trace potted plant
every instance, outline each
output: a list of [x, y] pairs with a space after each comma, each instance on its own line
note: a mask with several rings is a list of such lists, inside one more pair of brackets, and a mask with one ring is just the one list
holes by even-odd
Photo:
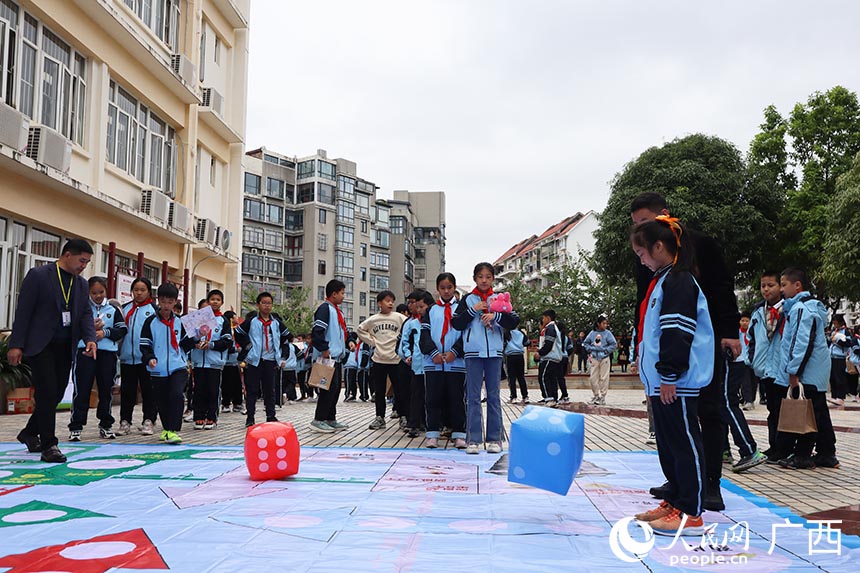
[[31, 386], [31, 370], [29, 366], [23, 362], [17, 366], [13, 366], [8, 362], [7, 355], [9, 348], [8, 335], [0, 337], [0, 414], [7, 414], [7, 399], [8, 393], [18, 388], [25, 388]]

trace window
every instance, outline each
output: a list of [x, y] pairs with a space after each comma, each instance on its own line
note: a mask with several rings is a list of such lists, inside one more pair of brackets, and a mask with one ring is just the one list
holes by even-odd
[[[125, 4], [132, 9], [141, 21], [155, 33], [157, 37], [169, 47], [174, 48], [178, 47], [177, 38], [180, 16], [180, 0], [124, 0]], [[216, 59], [218, 45], [216, 36]]]
[[301, 257], [303, 254], [303, 236], [297, 236], [295, 237], [287, 237], [285, 255], [288, 257]]
[[45, 257], [58, 258], [60, 254], [61, 247], [60, 242], [60, 236], [33, 227], [31, 233], [31, 248], [30, 250], [32, 254]]
[[327, 234], [321, 233], [319, 234], [318, 235], [318, 250], [323, 251], [327, 250]]
[[337, 218], [341, 221], [347, 223], [353, 223], [355, 215], [355, 207], [353, 204], [340, 201], [337, 205]]
[[290, 282], [302, 282], [302, 261], [295, 262], [285, 261], [284, 264], [284, 280]]
[[285, 189], [285, 182], [279, 179], [273, 178], [267, 178], [267, 187], [266, 196], [279, 199], [284, 199]]
[[262, 228], [251, 226], [244, 226], [243, 231], [243, 246], [251, 248], [264, 248], [264, 238], [265, 234]]
[[285, 228], [289, 231], [303, 230], [303, 219], [304, 211], [300, 210], [286, 210], [285, 221]]
[[401, 235], [405, 234], [406, 221], [405, 217], [399, 216], [392, 216], [390, 219], [390, 225], [391, 233], [397, 235]]
[[351, 227], [343, 225], [336, 225], [336, 240], [335, 245], [339, 247], [343, 247], [352, 249], [354, 246], [354, 229]]
[[359, 296], [359, 305], [363, 307], [367, 305], [367, 293], [365, 292], [361, 292]]
[[352, 252], [337, 250], [335, 252], [335, 273], [343, 273], [352, 274], [354, 271], [354, 255]]
[[244, 217], [251, 220], [263, 222], [265, 221], [264, 210], [264, 205], [262, 202], [246, 198], [244, 201]]
[[319, 209], [318, 218], [320, 224], [326, 224], [327, 219], [327, 215], [326, 210], [322, 209]]
[[265, 231], [265, 248], [268, 250], [278, 251], [279, 252], [283, 250], [284, 242], [284, 236], [283, 231], [278, 230], [278, 231], [267, 229]]
[[373, 245], [382, 247], [387, 248], [390, 246], [390, 234], [387, 230], [375, 229], [374, 234], [372, 242]]
[[109, 96], [107, 136], [107, 159], [119, 168], [127, 172], [143, 183], [146, 182], [173, 197], [175, 186], [175, 155], [174, 130], [111, 79], [109, 90]]
[[243, 253], [242, 266], [242, 272], [246, 274], [257, 275], [263, 274], [263, 257], [253, 254]]
[[246, 172], [245, 175], [244, 190], [245, 194], [259, 196], [261, 191], [261, 177], [258, 175]]
[[353, 311], [353, 304], [348, 302], [343, 302], [340, 307], [343, 315], [344, 315], [344, 319], [347, 324], [352, 323]]
[[279, 162], [278, 157], [268, 154], [263, 153], [263, 160], [270, 163], [277, 165], [278, 165]]
[[299, 203], [314, 202], [314, 183], [306, 183], [298, 185], [297, 202]]
[[370, 289], [373, 291], [380, 291], [385, 290], [389, 288], [389, 277], [384, 275], [375, 274], [371, 273], [370, 278]]
[[297, 179], [303, 179], [315, 176], [314, 175], [314, 160], [310, 160], [308, 161], [300, 162], [298, 165], [297, 175]]
[[355, 179], [341, 175], [338, 175], [338, 194], [341, 199], [353, 202], [355, 201], [355, 185], [356, 183]]
[[366, 267], [361, 267], [360, 270], [360, 280], [363, 281], [367, 281], [367, 271]]
[[354, 294], [354, 280], [352, 276], [342, 275], [336, 274], [334, 278], [341, 281], [345, 284], [345, 294], [346, 298], [352, 298]]
[[360, 246], [360, 256], [363, 257], [367, 257], [367, 244], [365, 243], [361, 243]]
[[326, 261], [324, 260], [318, 260], [318, 274], [323, 275], [327, 274], [326, 273]]
[[388, 227], [389, 225], [389, 220], [390, 210], [387, 206], [377, 205], [376, 208], [376, 223], [381, 226]]
[[336, 165], [323, 161], [318, 161], [318, 176], [332, 181], [336, 180], [335, 174], [336, 170]]
[[370, 196], [360, 193], [356, 193], [356, 209], [358, 213], [369, 216], [370, 212]]
[[415, 268], [413, 262], [407, 259], [405, 262], [404, 270], [404, 274], [405, 276], [410, 278], [414, 276], [414, 270]]
[[280, 278], [282, 276], [283, 262], [281, 259], [270, 257], [265, 257], [266, 267], [266, 274], [271, 277], [276, 277]]
[[388, 254], [376, 252], [370, 252], [370, 267], [385, 270], [389, 270], [389, 265], [390, 257]]
[[324, 183], [318, 183], [318, 200], [319, 202], [331, 205], [335, 205], [335, 187]]
[[325, 288], [324, 286], [320, 286], [318, 287], [317, 288], [317, 300], [321, 301], [325, 300]]
[[280, 225], [283, 224], [283, 213], [284, 209], [282, 206], [271, 204], [267, 204], [267, 222]]
[[426, 264], [426, 250], [422, 248], [416, 248], [414, 252], [415, 252], [415, 264], [423, 265]]
[[362, 219], [361, 224], [361, 231], [364, 235], [368, 233], [368, 221]]

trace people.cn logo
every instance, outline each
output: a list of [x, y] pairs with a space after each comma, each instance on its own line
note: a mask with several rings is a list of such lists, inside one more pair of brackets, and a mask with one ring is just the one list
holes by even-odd
[[[655, 543], [654, 531], [648, 523], [636, 521], [634, 517], [627, 517], [620, 520], [614, 524], [610, 532], [609, 542], [610, 548], [615, 556], [623, 561], [631, 563], [637, 562], [647, 555], [653, 547]], [[634, 522], [644, 533], [644, 541], [638, 541], [631, 536], [629, 529], [629, 523]]]

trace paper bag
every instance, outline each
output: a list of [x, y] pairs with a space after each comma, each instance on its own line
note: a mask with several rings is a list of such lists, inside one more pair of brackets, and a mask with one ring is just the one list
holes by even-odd
[[788, 397], [782, 400], [778, 424], [778, 431], [787, 433], [802, 434], [817, 432], [817, 426], [813, 409], [812, 401], [805, 398], [802, 385], [801, 385], [798, 399], [792, 398], [792, 388], [789, 387]]
[[308, 384], [323, 390], [329, 390], [334, 376], [335, 365], [335, 361], [331, 359], [327, 359], [320, 357], [313, 364], [308, 380]]

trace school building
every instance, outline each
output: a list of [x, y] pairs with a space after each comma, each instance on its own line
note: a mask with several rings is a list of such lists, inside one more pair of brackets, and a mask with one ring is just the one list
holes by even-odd
[[249, 0], [0, 0], [0, 243], [0, 328], [11, 328], [20, 283], [29, 268], [56, 259], [66, 238], [80, 237], [94, 245], [95, 255], [86, 276], [107, 275], [118, 297], [131, 276], [142, 273], [156, 284], [168, 279], [178, 284], [183, 295], [196, 302], [211, 287], [225, 290], [227, 306], [239, 301], [242, 168], [247, 88]]

